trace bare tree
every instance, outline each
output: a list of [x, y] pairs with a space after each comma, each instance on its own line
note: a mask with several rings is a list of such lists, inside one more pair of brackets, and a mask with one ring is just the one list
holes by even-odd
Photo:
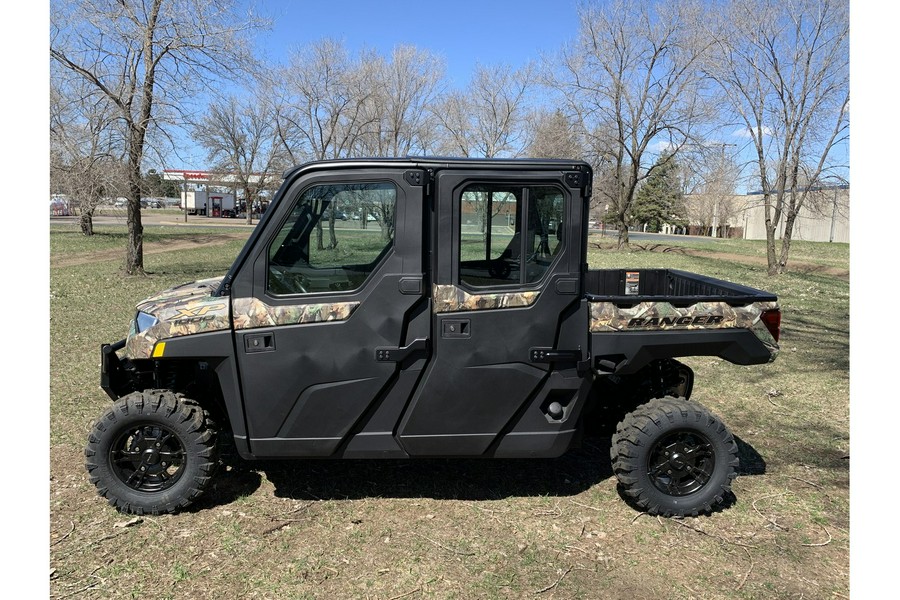
[[252, 208], [255, 201], [259, 199], [259, 192], [265, 188], [280, 166], [279, 147], [276, 136], [276, 128], [273, 106], [257, 94], [252, 94], [244, 100], [233, 96], [212, 103], [207, 112], [194, 127], [194, 138], [207, 149], [209, 159], [217, 168], [233, 174], [242, 190], [247, 207], [247, 223], [252, 224]]
[[127, 274], [143, 274], [143, 231], [140, 208], [142, 176], [141, 169], [149, 138], [179, 119], [193, 85], [213, 77], [236, 76], [250, 63], [251, 55], [247, 35], [265, 23], [251, 15], [240, 19], [235, 13], [232, 0], [81, 0], [74, 2], [51, 0], [51, 59], [71, 76], [82, 79], [91, 85], [115, 107], [116, 116], [126, 132], [124, 146], [128, 176], [128, 238], [125, 266]]
[[[372, 56], [351, 57], [342, 43], [331, 39], [323, 39], [294, 53], [280, 77], [276, 114], [276, 134], [290, 161], [296, 163], [312, 160], [343, 158], [350, 156], [358, 146], [360, 139], [371, 129], [377, 117], [366, 107], [376, 92], [374, 60]], [[333, 217], [329, 221], [330, 249], [337, 246]], [[317, 226], [317, 249], [324, 249], [322, 225], [320, 220]]]
[[[453, 91], [432, 108], [441, 130], [440, 150], [442, 154], [489, 158], [502, 157], [515, 157], [521, 155], [527, 145], [528, 92], [532, 87], [535, 79], [533, 67], [529, 64], [517, 71], [506, 65], [478, 66], [466, 91]], [[487, 238], [493, 219], [504, 209], [505, 203], [492, 201], [493, 193], [486, 191], [473, 192], [477, 199], [473, 205], [479, 221], [482, 234]]]
[[59, 89], [59, 78], [51, 78], [50, 107], [50, 178], [53, 189], [64, 193], [77, 204], [82, 234], [88, 236], [93, 235], [93, 215], [104, 196], [116, 196], [124, 187], [124, 171], [121, 153], [122, 137], [109, 102], [79, 81], [74, 82], [74, 87]]
[[[352, 153], [361, 156], [398, 157], [418, 153], [426, 154], [434, 145], [436, 138], [436, 119], [430, 110], [441, 92], [444, 69], [443, 61], [428, 51], [411, 46], [397, 46], [387, 58], [369, 53], [363, 57], [366, 64], [359, 66], [371, 75], [372, 93], [366, 97], [363, 105], [366, 118], [362, 119], [364, 129], [357, 138]], [[393, 197], [376, 191], [364, 195], [367, 201], [356, 206], [364, 212], [360, 225], [364, 228], [367, 224], [366, 214], [372, 214], [381, 225], [383, 239], [393, 239], [395, 223], [395, 205]]]
[[623, 0], [599, 6], [589, 6], [580, 10], [581, 25], [577, 41], [563, 50], [559, 64], [547, 81], [562, 94], [566, 109], [579, 123], [586, 136], [591, 152], [604, 167], [595, 169], [612, 180], [611, 184], [597, 187], [607, 198], [598, 198], [598, 203], [607, 205], [617, 224], [619, 247], [627, 246], [630, 211], [641, 183], [660, 163], [655, 159], [663, 149], [674, 160], [685, 147], [697, 142], [697, 133], [711, 111], [700, 67], [711, 43], [699, 34], [697, 23], [702, 16], [699, 5], [687, 0], [658, 4]]
[[718, 235], [721, 229], [723, 234], [727, 233], [727, 222], [735, 217], [743, 207], [741, 200], [735, 195], [741, 175], [741, 168], [725, 150], [733, 144], [709, 143], [703, 146], [697, 146], [684, 153], [684, 158], [681, 162], [682, 180], [684, 185], [685, 205], [689, 222], [700, 227], [701, 235]]
[[529, 119], [531, 130], [529, 135], [530, 141], [525, 153], [529, 156], [537, 158], [554, 158], [582, 160], [585, 154], [578, 131], [561, 110], [557, 109], [552, 111], [544, 109], [533, 112]]
[[[773, 275], [785, 272], [788, 261], [794, 224], [802, 208], [811, 197], [809, 192], [823, 183], [833, 169], [833, 149], [847, 140], [849, 96], [848, 3], [835, 0], [799, 0], [785, 3], [772, 0], [734, 0], [718, 27], [709, 34], [717, 38], [717, 61], [710, 67], [710, 74], [724, 89], [730, 111], [753, 144], [758, 180], [763, 196], [767, 243], [768, 273]], [[776, 256], [776, 233], [783, 220], [781, 251]]]
[[368, 115], [366, 130], [357, 140], [355, 152], [361, 155], [387, 157], [399, 157], [417, 153], [427, 153], [435, 144], [437, 126], [431, 109], [442, 91], [444, 65], [442, 60], [428, 51], [411, 46], [397, 46], [388, 58], [370, 54], [366, 57], [369, 63], [366, 67], [371, 70], [374, 93], [368, 96], [365, 109]]
[[373, 60], [368, 57], [351, 57], [342, 43], [331, 39], [323, 39], [292, 54], [289, 64], [281, 73], [276, 125], [279, 139], [292, 162], [299, 163], [308, 160], [322, 160], [348, 157], [352, 154], [360, 138], [369, 130], [377, 117], [365, 106], [375, 92]]
[[492, 67], [478, 66], [466, 91], [453, 91], [433, 108], [443, 134], [441, 145], [442, 152], [469, 157], [514, 157], [520, 155], [527, 144], [525, 122], [527, 115], [528, 93], [534, 82], [533, 66], [527, 65], [517, 71], [506, 65], [497, 65]]

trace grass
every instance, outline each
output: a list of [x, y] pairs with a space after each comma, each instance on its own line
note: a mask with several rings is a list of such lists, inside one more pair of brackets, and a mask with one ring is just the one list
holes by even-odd
[[[762, 262], [766, 260], [766, 246], [764, 241], [753, 240], [686, 237], [682, 240], [664, 242], [666, 248], [682, 248], [717, 254], [730, 254], [755, 258]], [[849, 268], [849, 243], [823, 243], [794, 240], [791, 244], [789, 263], [809, 263], [822, 266]], [[615, 234], [607, 232], [605, 237], [593, 232], [589, 241], [606, 249], [615, 248]], [[631, 242], [638, 247], [645, 247], [654, 243], [643, 240]], [[776, 254], [781, 255], [781, 240], [776, 242]]]
[[[98, 260], [51, 268], [51, 477], [50, 502], [52, 597], [101, 598], [202, 598], [216, 596], [274, 598], [713, 598], [836, 598], [849, 596], [849, 450], [848, 283], [845, 278], [814, 271], [767, 278], [764, 266], [738, 261], [733, 257], [759, 254], [761, 243], [718, 241], [696, 255], [591, 248], [592, 268], [658, 267], [686, 269], [778, 293], [784, 314], [781, 356], [772, 364], [741, 368], [710, 356], [685, 360], [696, 372], [694, 398], [721, 416], [741, 440], [742, 474], [733, 484], [735, 496], [726, 508], [707, 517], [678, 521], [641, 516], [620, 499], [609, 466], [607, 440], [588, 438], [584, 447], [556, 460], [505, 461], [465, 460], [236, 463], [218, 475], [210, 492], [191, 510], [177, 515], [146, 517], [130, 527], [114, 527], [130, 519], [110, 509], [96, 493], [83, 470], [83, 445], [92, 420], [110, 402], [98, 388], [98, 347], [123, 336], [137, 301], [168, 286], [225, 272], [244, 242], [221, 231], [147, 228], [148, 249], [190, 247], [146, 255], [147, 277], [122, 277], [118, 262], [102, 253], [122, 248], [124, 229], [103, 227], [101, 235], [87, 240], [62, 228], [51, 229], [51, 262], [73, 254], [98, 256]], [[797, 258], [847, 270], [847, 246], [799, 245]], [[190, 246], [197, 237], [218, 237], [218, 244]]]

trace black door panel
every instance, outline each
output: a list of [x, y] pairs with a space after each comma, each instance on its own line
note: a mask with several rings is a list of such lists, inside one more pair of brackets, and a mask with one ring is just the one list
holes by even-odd
[[[438, 173], [437, 239], [434, 263], [432, 359], [398, 429], [398, 439], [410, 455], [478, 455], [495, 453], [504, 437], [524, 418], [535, 425], [533, 433], [547, 437], [546, 447], [551, 454], [567, 444], [571, 434], [558, 425], [525, 413], [548, 393], [547, 385], [555, 365], [547, 362], [533, 362], [529, 350], [534, 347], [557, 348], [563, 317], [577, 301], [581, 248], [579, 226], [584, 205], [581, 196], [575, 196], [562, 184], [562, 174], [535, 173], [493, 174], [457, 172]], [[548, 215], [539, 204], [556, 193], [555, 214]], [[553, 436], [567, 436], [564, 443], [555, 443]]]
[[[331, 456], [340, 451], [382, 399], [390, 396], [402, 363], [376, 360], [376, 347], [405, 347], [411, 320], [422, 313], [422, 287], [407, 283], [423, 281], [422, 254], [423, 188], [408, 184], [400, 170], [389, 173], [379, 169], [312, 174], [297, 181], [278, 205], [266, 238], [258, 240], [247, 266], [238, 273], [233, 290], [252, 290], [252, 298], [233, 298], [235, 332], [251, 453], [258, 457], [299, 456]], [[343, 209], [336, 198], [348, 203], [366, 193], [367, 188], [396, 191], [392, 205], [381, 209], [366, 204], [364, 210], [378, 212], [380, 221], [367, 223], [367, 228], [335, 223], [338, 244], [330, 250], [330, 223], [320, 218], [330, 210]], [[393, 240], [382, 231], [393, 222]], [[404, 378], [407, 391], [404, 406], [412, 388]], [[316, 247], [319, 235], [325, 247]], [[353, 262], [360, 251], [364, 260]]]

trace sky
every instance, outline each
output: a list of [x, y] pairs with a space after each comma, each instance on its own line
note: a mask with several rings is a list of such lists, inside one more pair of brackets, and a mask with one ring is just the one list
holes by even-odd
[[[505, 64], [517, 69], [530, 62], [539, 63], [543, 57], [551, 57], [576, 38], [579, 26], [579, 0], [462, 0], [441, 4], [397, 0], [324, 2], [320, 0], [241, 0], [244, 6], [271, 20], [273, 27], [256, 35], [257, 51], [269, 64], [285, 64], [291, 52], [323, 38], [340, 39], [352, 54], [368, 48], [386, 57], [398, 44], [412, 45], [430, 51], [444, 58], [446, 69], [445, 80], [451, 88], [464, 89], [477, 65]], [[716, 133], [711, 143], [729, 148], [740, 155], [739, 162], [752, 166], [755, 156], [748, 133], [735, 126]], [[177, 136], [185, 140], [164, 168], [208, 169], [206, 151], [191, 142], [187, 133]], [[833, 158], [840, 164], [848, 164], [848, 145], [844, 144], [833, 150]], [[756, 190], [761, 186], [750, 179], [739, 184], [738, 193]], [[665, 149], [662, 141], [650, 147], [656, 154]], [[547, 94], [539, 91], [536, 102], [546, 99]], [[849, 177], [847, 170], [841, 169], [840, 176]]]
[[[257, 51], [269, 64], [285, 64], [291, 52], [326, 37], [343, 41], [351, 55], [369, 48], [386, 57], [397, 45], [410, 45], [429, 50], [444, 59], [446, 70], [445, 81], [453, 88], [464, 89], [477, 65], [506, 64], [516, 69], [558, 51], [578, 33], [577, 0], [457, 0], [443, 5], [405, 0], [383, 0], [379, 1], [345, 0], [334, 2], [303, 0], [251, 0], [243, 4], [272, 21], [272, 28], [257, 35]], [[166, 168], [207, 169], [205, 150], [185, 142]]]
[[342, 0], [338, 2], [258, 0], [257, 6], [275, 21], [273, 31], [260, 36], [261, 49], [281, 63], [290, 50], [325, 37], [342, 39], [351, 51], [372, 47], [385, 56], [398, 44], [409, 44], [432, 51], [446, 59], [448, 81], [455, 87], [464, 87], [476, 65], [503, 63], [519, 67], [547, 52], [555, 52], [578, 32], [577, 2], [573, 0], [456, 0], [446, 3], [387, 0], [374, 1]]

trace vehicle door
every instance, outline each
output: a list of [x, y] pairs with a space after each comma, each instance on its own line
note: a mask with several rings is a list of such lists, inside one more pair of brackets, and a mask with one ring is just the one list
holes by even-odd
[[[237, 275], [232, 290], [234, 335], [251, 453], [261, 457], [292, 456], [327, 456], [343, 450], [368, 416], [396, 388], [403, 362], [397, 351], [408, 346], [406, 337], [415, 333], [410, 321], [427, 312], [422, 263], [423, 187], [415, 183], [416, 171], [380, 168], [313, 172], [300, 177], [282, 195]], [[375, 220], [333, 218], [338, 213], [375, 216]], [[414, 344], [409, 351], [423, 348]]]
[[486, 453], [513, 424], [550, 376], [551, 363], [532, 353], [534, 348], [555, 349], [565, 314], [578, 304], [583, 205], [580, 190], [568, 187], [563, 172], [497, 172], [487, 177], [484, 172], [440, 171], [437, 180], [437, 210], [432, 297], [433, 355], [399, 428], [399, 439], [410, 455], [478, 455]]

